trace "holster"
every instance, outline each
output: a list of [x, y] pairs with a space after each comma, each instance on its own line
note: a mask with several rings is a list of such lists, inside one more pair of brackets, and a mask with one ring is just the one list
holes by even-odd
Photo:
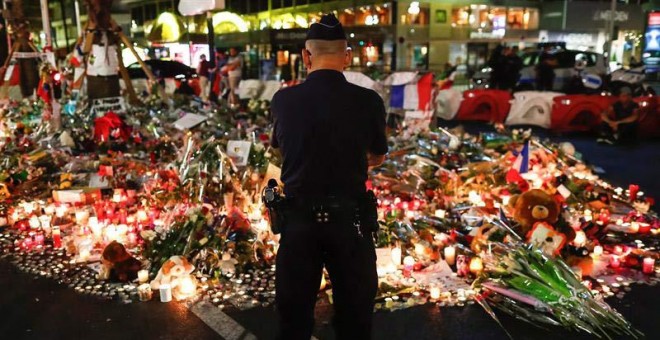
[[373, 191], [369, 190], [364, 196], [361, 203], [360, 210], [361, 224], [363, 228], [363, 232], [372, 233], [379, 231], [378, 214], [377, 207], [378, 209], [377, 199]]

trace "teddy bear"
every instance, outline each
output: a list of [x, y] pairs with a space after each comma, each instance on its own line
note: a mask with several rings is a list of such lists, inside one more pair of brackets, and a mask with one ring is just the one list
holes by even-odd
[[142, 266], [140, 261], [131, 256], [123, 245], [117, 241], [113, 241], [104, 248], [102, 255], [102, 260], [105, 270], [108, 274], [111, 281], [122, 282], [128, 282], [136, 279], [138, 271], [140, 270]]
[[188, 277], [194, 271], [195, 267], [183, 256], [173, 256], [164, 262], [156, 276], [150, 283], [152, 290], [158, 290], [162, 284], [169, 284], [173, 290], [180, 282], [181, 278]]
[[513, 218], [520, 226], [522, 235], [527, 235], [536, 223], [541, 222], [545, 222], [553, 226], [558, 220], [560, 212], [560, 207], [557, 201], [551, 196], [542, 190], [538, 189], [532, 189], [521, 194], [512, 196], [509, 201], [509, 206], [513, 212]]
[[565, 245], [575, 238], [575, 231], [568, 225], [560, 220], [560, 205], [551, 195], [540, 189], [532, 189], [520, 195], [511, 197], [509, 204], [513, 211], [513, 220], [519, 224], [521, 234], [530, 243], [535, 244], [541, 248], [547, 253], [557, 255]]

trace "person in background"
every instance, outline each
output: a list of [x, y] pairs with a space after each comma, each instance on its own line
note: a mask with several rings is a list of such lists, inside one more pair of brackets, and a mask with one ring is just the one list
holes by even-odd
[[504, 45], [500, 44], [493, 51], [487, 63], [491, 70], [489, 84], [489, 88], [496, 89], [500, 88], [500, 83], [503, 77], [503, 57]]
[[198, 74], [201, 91], [200, 96], [205, 103], [208, 99], [208, 95], [210, 90], [209, 85], [209, 79], [212, 71], [211, 64], [206, 58], [206, 54], [202, 54], [200, 57], [200, 61], [197, 70], [197, 74]]
[[229, 51], [229, 57], [226, 65], [228, 73], [228, 79], [230, 92], [229, 95], [229, 104], [232, 106], [237, 106], [239, 103], [239, 98], [237, 92], [240, 81], [242, 76], [243, 60], [242, 56], [238, 53], [237, 49], [232, 47]]
[[502, 74], [500, 82], [500, 89], [505, 90], [513, 90], [516, 86], [520, 77], [520, 72], [523, 66], [522, 60], [517, 54], [515, 49], [511, 47], [506, 47], [503, 52], [503, 57], [501, 62], [502, 66]]
[[216, 70], [212, 87], [212, 92], [215, 99], [223, 98], [227, 87], [227, 78], [228, 74], [225, 66], [227, 63], [227, 57], [224, 51], [218, 50], [216, 53]]
[[557, 64], [557, 60], [552, 51], [552, 46], [546, 46], [544, 50], [539, 57], [539, 61], [536, 67], [536, 83], [538, 91], [552, 91], [554, 83], [555, 77], [554, 69]]
[[611, 105], [601, 116], [602, 120], [600, 132], [601, 137], [598, 140], [599, 143], [609, 144], [622, 143], [629, 143], [635, 140], [639, 116], [639, 105], [633, 101], [632, 93], [629, 87], [623, 87], [620, 91], [618, 100]]

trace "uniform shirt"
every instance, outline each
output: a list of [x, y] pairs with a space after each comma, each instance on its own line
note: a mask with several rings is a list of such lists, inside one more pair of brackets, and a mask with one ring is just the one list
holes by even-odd
[[383, 101], [377, 93], [371, 90], [349, 83], [341, 72], [330, 70], [318, 70], [311, 73], [303, 84], [283, 89], [276, 93], [271, 103], [271, 109], [275, 120], [271, 146], [282, 149], [283, 163], [281, 179], [285, 185], [284, 189], [286, 196], [297, 197], [353, 196], [365, 193], [368, 167], [367, 154], [384, 155], [388, 150], [385, 132], [385, 110]]
[[628, 118], [633, 115], [634, 111], [640, 107], [637, 103], [631, 102], [626, 105], [619, 101], [618, 101], [613, 104], [614, 121], [615, 120], [617, 121]]

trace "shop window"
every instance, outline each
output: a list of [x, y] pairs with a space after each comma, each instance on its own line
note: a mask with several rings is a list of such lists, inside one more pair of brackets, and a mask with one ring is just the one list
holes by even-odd
[[429, 23], [430, 10], [429, 9], [428, 4], [421, 4], [416, 1], [411, 2], [407, 10], [407, 12], [401, 15], [401, 23], [405, 25], [428, 25]]
[[356, 13], [354, 9], [350, 8], [346, 9], [343, 9], [345, 10], [338, 12], [337, 18], [343, 26], [354, 26], [356, 22]]
[[468, 26], [470, 23], [470, 18], [471, 14], [470, 7], [462, 7], [464, 8], [453, 9], [452, 12], [452, 26]]
[[369, 26], [384, 25], [388, 25], [390, 24], [389, 20], [390, 14], [389, 8], [381, 5], [375, 6], [366, 6], [355, 9], [355, 25], [360, 26], [364, 25]]
[[507, 17], [507, 25], [509, 29], [538, 29], [539, 14], [538, 9], [528, 8], [518, 8], [514, 7], [509, 9]]

